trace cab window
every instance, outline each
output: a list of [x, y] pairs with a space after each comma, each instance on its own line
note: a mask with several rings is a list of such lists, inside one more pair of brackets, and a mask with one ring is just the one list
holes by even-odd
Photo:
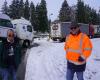
[[32, 26], [28, 25], [27, 27], [27, 31], [32, 32]]
[[10, 20], [2, 19], [0, 19], [0, 26], [5, 27], [13, 28], [13, 25], [12, 25]]

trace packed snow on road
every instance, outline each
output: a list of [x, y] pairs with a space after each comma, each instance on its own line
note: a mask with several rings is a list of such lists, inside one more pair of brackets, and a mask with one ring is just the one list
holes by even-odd
[[[64, 42], [62, 43], [50, 41], [46, 40], [48, 39], [46, 38], [42, 39], [35, 39], [35, 41], [34, 42], [38, 44], [38, 46], [32, 47], [30, 50], [30, 51], [27, 61], [26, 71], [25, 80], [66, 80], [66, 73], [67, 61], [65, 57], [65, 53], [66, 54], [64, 50]], [[92, 54], [87, 61], [87, 65], [86, 70], [84, 74], [84, 76], [85, 80], [100, 80], [99, 78], [100, 76], [100, 50], [99, 46], [100, 42], [100, 38], [96, 38], [91, 40], [93, 44], [93, 49]], [[74, 79], [75, 80], [77, 80], [76, 73]]]

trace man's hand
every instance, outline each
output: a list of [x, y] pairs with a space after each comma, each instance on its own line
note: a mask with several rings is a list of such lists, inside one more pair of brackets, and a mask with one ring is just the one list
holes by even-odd
[[85, 59], [80, 56], [78, 59], [78, 61], [83, 62]]

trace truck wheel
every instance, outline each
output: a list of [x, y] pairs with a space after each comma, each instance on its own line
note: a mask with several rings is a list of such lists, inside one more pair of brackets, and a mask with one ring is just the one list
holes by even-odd
[[57, 41], [57, 39], [53, 38], [52, 39], [53, 41]]
[[63, 42], [63, 39], [59, 39], [60, 42]]
[[61, 38], [63, 39], [59, 39], [60, 42], [65, 42], [65, 38]]
[[25, 42], [24, 40], [23, 46], [27, 48], [28, 47], [30, 46], [30, 41], [26, 40]]

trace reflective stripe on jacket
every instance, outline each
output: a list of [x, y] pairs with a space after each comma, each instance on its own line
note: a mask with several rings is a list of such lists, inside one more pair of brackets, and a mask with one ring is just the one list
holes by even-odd
[[66, 52], [66, 56], [67, 60], [71, 62], [72, 63], [77, 64], [75, 65], [80, 65], [85, 63], [85, 61], [83, 62], [79, 62], [78, 60], [79, 56], [83, 57], [85, 60], [90, 56], [92, 49], [92, 44], [90, 40], [86, 34], [82, 33], [80, 33], [80, 34], [75, 36], [71, 35], [71, 34], [66, 37], [66, 40], [64, 48]]

